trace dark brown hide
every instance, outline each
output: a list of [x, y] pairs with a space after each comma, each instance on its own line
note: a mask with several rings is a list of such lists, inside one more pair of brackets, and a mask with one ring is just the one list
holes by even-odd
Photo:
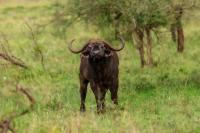
[[[90, 53], [94, 51], [91, 50], [88, 52], [86, 47], [81, 53], [80, 74], [79, 73], [80, 83], [80, 92], [81, 102], [80, 111], [85, 111], [85, 102], [87, 90], [88, 83], [90, 83], [91, 88], [95, 96], [96, 101], [97, 105], [97, 112], [103, 112], [105, 108], [105, 104], [104, 103], [107, 90], [110, 90], [111, 94], [111, 98], [114, 103], [114, 104], [118, 104], [118, 98], [117, 94], [118, 90], [118, 75], [119, 71], [118, 67], [119, 65], [119, 61], [118, 56], [116, 52], [106, 47], [109, 44], [104, 41], [98, 40], [91, 40], [87, 43], [88, 47], [99, 46], [104, 46], [104, 55], [97, 59], [92, 56], [89, 53]], [[85, 55], [87, 53], [89, 55]]]
[[81, 58], [80, 71], [80, 83], [81, 103], [81, 108], [80, 106], [81, 111], [85, 111], [85, 100], [86, 96], [87, 88], [88, 83], [90, 83], [91, 88], [95, 96], [95, 97], [97, 104], [97, 110], [99, 111], [103, 111], [104, 109], [104, 102], [106, 93], [108, 89], [110, 90], [111, 94], [111, 98], [115, 104], [117, 104], [117, 100], [118, 82], [118, 67], [119, 63], [117, 54], [115, 53], [117, 52], [113, 52], [113, 55], [107, 58], [105, 58], [96, 62], [90, 61], [90, 59], [85, 58]]

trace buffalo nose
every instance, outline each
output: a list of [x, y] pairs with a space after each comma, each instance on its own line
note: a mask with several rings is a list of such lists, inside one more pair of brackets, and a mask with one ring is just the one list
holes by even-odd
[[92, 52], [95, 54], [98, 54], [99, 52], [99, 50], [97, 50]]

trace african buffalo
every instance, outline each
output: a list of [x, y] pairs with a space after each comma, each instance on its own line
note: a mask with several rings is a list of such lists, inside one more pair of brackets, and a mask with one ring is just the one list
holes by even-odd
[[118, 70], [119, 63], [118, 54], [115, 52], [120, 51], [124, 48], [125, 44], [125, 43], [122, 37], [119, 37], [119, 38], [121, 42], [121, 47], [117, 49], [118, 48], [115, 48], [111, 47], [111, 45], [103, 40], [99, 39], [92, 39], [87, 42], [80, 50], [73, 50], [72, 47], [74, 40], [72, 40], [68, 47], [71, 52], [75, 54], [77, 54], [81, 53], [80, 74], [79, 73], [80, 83], [80, 94], [81, 100], [80, 111], [83, 112], [85, 111], [85, 101], [87, 90], [87, 86], [89, 82], [95, 97], [97, 105], [97, 112], [103, 112], [105, 107], [104, 100], [105, 102], [105, 96], [108, 89], [110, 90], [111, 94], [111, 98], [113, 102], [117, 105], [118, 103], [118, 94], [117, 96], [118, 88], [118, 77], [119, 69]]

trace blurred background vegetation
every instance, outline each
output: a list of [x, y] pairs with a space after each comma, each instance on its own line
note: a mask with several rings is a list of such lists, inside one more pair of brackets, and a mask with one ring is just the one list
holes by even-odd
[[[12, 93], [15, 89], [16, 83], [26, 87], [36, 100], [36, 104], [33, 111], [21, 117], [16, 118], [11, 124], [18, 133], [39, 133], [88, 132], [146, 132], [150, 133], [173, 132], [200, 132], [200, 49], [199, 45], [200, 39], [200, 21], [199, 0], [184, 1], [172, 0], [111, 0], [55, 0], [50, 1], [46, 0], [0, 0], [0, 53], [5, 55], [18, 62], [26, 65], [28, 69], [15, 65], [10, 60], [6, 60], [0, 56], [0, 121], [9, 116], [11, 112], [20, 112], [27, 108], [29, 104], [24, 97], [17, 93]], [[77, 41], [75, 47], [80, 48], [89, 38], [102, 38], [110, 42], [114, 45], [118, 43], [116, 38], [117, 34], [123, 36], [126, 41], [126, 46], [124, 50], [119, 53], [120, 61], [120, 70], [119, 107], [115, 108], [112, 104], [108, 93], [106, 98], [107, 112], [101, 116], [96, 114], [96, 106], [94, 96], [89, 88], [86, 103], [87, 110], [85, 114], [79, 114], [79, 83], [78, 78], [79, 56], [71, 54], [67, 48], [67, 43], [75, 38]]]

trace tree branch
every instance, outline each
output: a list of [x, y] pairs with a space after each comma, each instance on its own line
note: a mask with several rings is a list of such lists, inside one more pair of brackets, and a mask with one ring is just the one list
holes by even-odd
[[16, 133], [15, 129], [11, 126], [12, 123], [14, 119], [17, 119], [15, 118], [20, 117], [27, 114], [33, 110], [35, 108], [33, 108], [36, 102], [34, 98], [35, 97], [32, 97], [28, 91], [26, 91], [28, 90], [18, 84], [16, 86], [16, 92], [19, 92], [25, 96], [26, 96], [30, 103], [30, 107], [19, 113], [13, 112], [15, 113], [11, 113], [11, 115], [7, 118], [0, 120], [0, 133], [8, 133], [9, 131], [13, 133]]
[[45, 63], [44, 62], [44, 56], [42, 50], [40, 48], [38, 43], [34, 32], [32, 28], [28, 23], [29, 22], [25, 22], [26, 25], [30, 31], [30, 34], [33, 41], [33, 45], [34, 44], [36, 49], [34, 50], [37, 50], [38, 54], [39, 53], [41, 64], [44, 70], [46, 71]]

